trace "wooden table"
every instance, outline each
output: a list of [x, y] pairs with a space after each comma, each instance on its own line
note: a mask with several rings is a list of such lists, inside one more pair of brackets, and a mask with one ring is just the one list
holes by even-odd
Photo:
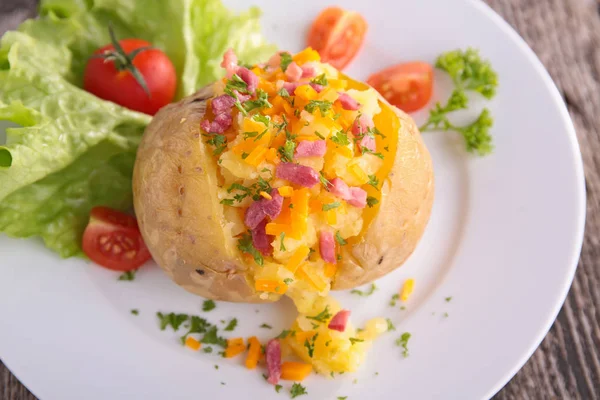
[[[591, 0], [486, 0], [489, 4], [519, 32], [534, 50], [549, 71], [561, 92], [575, 123], [586, 169], [587, 201], [588, 199], [586, 233], [579, 267], [568, 297], [553, 327], [533, 356], [509, 383], [495, 396], [494, 400], [517, 399], [600, 399], [600, 17], [598, 4]], [[20, 20], [34, 15], [36, 0], [0, 0], [0, 33], [16, 26]], [[0, 400], [28, 400], [35, 399], [0, 362]]]

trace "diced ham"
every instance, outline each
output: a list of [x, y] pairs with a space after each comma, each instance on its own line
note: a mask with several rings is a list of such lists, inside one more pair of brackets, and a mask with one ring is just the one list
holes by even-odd
[[285, 72], [285, 75], [288, 80], [292, 82], [298, 81], [302, 77], [303, 73], [302, 67], [298, 66], [295, 62], [291, 62], [288, 66]]
[[341, 104], [342, 108], [346, 110], [356, 111], [360, 108], [360, 104], [356, 100], [346, 93], [340, 92], [339, 95], [338, 100]]
[[319, 174], [312, 168], [307, 166], [286, 162], [279, 163], [276, 168], [276, 177], [304, 187], [310, 188], [319, 183]]
[[278, 339], [271, 339], [267, 344], [265, 351], [265, 355], [267, 367], [268, 374], [267, 381], [274, 385], [278, 384], [279, 380], [281, 376], [281, 347]]
[[348, 186], [341, 178], [335, 178], [329, 182], [332, 184], [328, 186], [329, 191], [335, 196], [345, 200], [346, 199], [350, 198], [350, 191]]
[[325, 87], [319, 84], [314, 83], [310, 83], [310, 86], [318, 93], [320, 93], [324, 88]]
[[222, 63], [220, 65], [226, 70], [226, 74], [227, 78], [231, 78], [233, 74], [237, 73], [238, 68], [238, 61], [237, 57], [232, 49], [230, 48], [224, 54]]
[[358, 136], [367, 132], [369, 128], [375, 127], [374, 126], [373, 120], [363, 115], [361, 115], [358, 119], [354, 121], [354, 123], [352, 127], [352, 133], [356, 136]]
[[242, 103], [250, 99], [252, 96], [248, 94], [241, 94], [239, 91], [235, 90], [233, 91], [237, 99]]
[[244, 67], [239, 67], [237, 71], [238, 76], [247, 84], [247, 88], [249, 92], [254, 93], [254, 92], [258, 86], [259, 82], [259, 78], [253, 72], [248, 69]]
[[376, 145], [375, 138], [373, 137], [368, 135], [364, 135], [361, 139], [359, 143], [359, 146], [362, 152], [363, 147], [373, 152], [376, 150]]
[[302, 72], [302, 78], [311, 78], [315, 76], [316, 76], [316, 69], [313, 63], [307, 63], [301, 66]]
[[245, 224], [251, 229], [257, 228], [262, 221], [268, 216], [272, 219], [277, 218], [281, 211], [283, 203], [283, 198], [275, 188], [271, 192], [271, 200], [264, 198], [261, 199], [252, 203], [247, 210], [245, 216]]
[[266, 225], [267, 221], [263, 219], [263, 221], [259, 223], [257, 227], [251, 230], [252, 242], [254, 246], [262, 255], [267, 256], [271, 254], [273, 249], [271, 245], [272, 238], [269, 237], [266, 233]]
[[326, 151], [326, 144], [325, 140], [319, 140], [315, 141], [300, 141], [297, 146], [295, 152], [295, 157], [321, 157], [325, 155]]
[[367, 203], [367, 193], [364, 189], [357, 187], [350, 187], [350, 197], [347, 201], [347, 203], [355, 207], [360, 208], [364, 208]]
[[269, 67], [273, 69], [275, 69], [279, 67], [281, 62], [281, 58], [280, 53], [276, 53], [268, 60], [267, 65]]
[[284, 82], [282, 86], [290, 95], [293, 95], [297, 87], [301, 86], [304, 83], [296, 82]]
[[210, 133], [210, 129], [211, 125], [210, 121], [206, 119], [203, 119], [200, 124], [201, 129], [208, 133]]
[[364, 208], [366, 205], [367, 192], [362, 189], [358, 187], [349, 187], [342, 179], [338, 178], [334, 178], [328, 186], [329, 191], [335, 196], [347, 201], [351, 205], [358, 208]]
[[330, 230], [325, 230], [320, 232], [319, 237], [319, 246], [321, 258], [326, 262], [334, 264], [336, 263], [335, 244], [335, 240], [334, 235]]
[[328, 327], [329, 329], [341, 332], [344, 332], [346, 328], [351, 312], [352, 311], [346, 310], [340, 310], [330, 321]]
[[235, 99], [228, 95], [224, 94], [216, 97], [211, 101], [211, 108], [214, 115], [217, 115], [225, 113], [229, 113], [235, 102]]

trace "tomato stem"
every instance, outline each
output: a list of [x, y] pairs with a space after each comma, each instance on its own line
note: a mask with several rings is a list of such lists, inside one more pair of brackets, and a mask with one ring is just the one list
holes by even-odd
[[153, 47], [149, 46], [138, 48], [127, 54], [120, 44], [114, 32], [113, 26], [111, 22], [109, 22], [108, 30], [114, 50], [108, 50], [100, 54], [92, 56], [91, 58], [101, 58], [106, 62], [112, 61], [118, 71], [128, 70], [140, 85], [148, 96], [151, 97], [151, 93], [143, 76], [139, 70], [133, 63], [134, 58], [139, 54], [144, 51], [152, 49]]

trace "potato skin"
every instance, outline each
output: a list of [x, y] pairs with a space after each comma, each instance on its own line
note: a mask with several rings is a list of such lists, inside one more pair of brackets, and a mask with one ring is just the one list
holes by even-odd
[[202, 140], [200, 124], [206, 110], [207, 102], [213, 95], [213, 85], [208, 85], [193, 95], [160, 110], [146, 129], [137, 154], [133, 178], [134, 207], [142, 235], [154, 259], [176, 283], [191, 292], [207, 298], [236, 302], [260, 302], [277, 300], [277, 295], [262, 300], [255, 291], [247, 274], [252, 269], [241, 259], [234, 238], [226, 237], [224, 227], [226, 223], [217, 195], [217, 165], [212, 154], [213, 149]]
[[[227, 223], [217, 196], [217, 164], [212, 153], [213, 149], [202, 141], [200, 122], [204, 116], [208, 100], [214, 95], [213, 88], [210, 84], [193, 95], [160, 110], [146, 130], [137, 154], [133, 178], [134, 206], [142, 235], [155, 260], [176, 283], [191, 292], [211, 299], [238, 302], [255, 302], [276, 301], [280, 296], [271, 294], [263, 300], [254, 290], [250, 274], [253, 268], [245, 263], [236, 247], [237, 242], [223, 229]], [[432, 161], [412, 118], [380, 98], [381, 102], [395, 111], [400, 121], [397, 149], [394, 164], [388, 177], [382, 184], [379, 211], [357, 243], [342, 247], [342, 260], [332, 284], [332, 290], [349, 289], [372, 281], [399, 267], [413, 252], [424, 231], [430, 215], [434, 196], [434, 186]]]
[[392, 106], [380, 97], [381, 102], [394, 110], [400, 121], [397, 149], [394, 164], [388, 178], [382, 184], [379, 211], [366, 230], [358, 243], [342, 247], [342, 261], [338, 267], [338, 271], [332, 284], [332, 290], [349, 289], [372, 281], [394, 270], [403, 264], [415, 249], [425, 229], [430, 216], [434, 197], [434, 181], [432, 160], [423, 142], [419, 131], [413, 119], [405, 113]]

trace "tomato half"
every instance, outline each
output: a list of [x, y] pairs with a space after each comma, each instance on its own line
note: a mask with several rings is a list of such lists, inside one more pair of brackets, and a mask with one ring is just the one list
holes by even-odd
[[390, 67], [370, 76], [366, 82], [373, 87], [387, 100], [395, 106], [406, 112], [411, 112], [416, 111], [425, 106], [431, 98], [433, 89], [433, 70], [432, 66], [424, 62], [409, 62]]
[[347, 11], [338, 7], [329, 7], [321, 12], [311, 26], [308, 36], [307, 44], [319, 53], [323, 62], [327, 62], [339, 70], [343, 69], [356, 55], [362, 46], [366, 33], [368, 25], [365, 19], [359, 14], [353, 11]]
[[90, 220], [84, 232], [82, 248], [85, 253], [92, 261], [108, 269], [119, 271], [128, 271], [137, 269], [152, 257], [143, 240], [135, 218], [121, 212], [104, 207], [96, 207], [91, 210]]
[[[130, 109], [152, 115], [156, 114], [158, 110], [172, 101], [175, 95], [177, 82], [175, 68], [167, 55], [160, 50], [152, 48], [141, 51], [134, 56], [131, 62], [141, 75], [147, 86], [148, 94], [129, 69], [123, 68], [110, 59], [96, 58], [90, 58], [86, 66], [84, 74], [84, 89], [100, 98], [116, 103]], [[150, 46], [148, 42], [137, 39], [126, 39], [118, 42], [126, 55], [130, 55], [134, 50]], [[97, 50], [95, 56], [112, 54], [116, 51], [114, 45], [110, 44]]]

